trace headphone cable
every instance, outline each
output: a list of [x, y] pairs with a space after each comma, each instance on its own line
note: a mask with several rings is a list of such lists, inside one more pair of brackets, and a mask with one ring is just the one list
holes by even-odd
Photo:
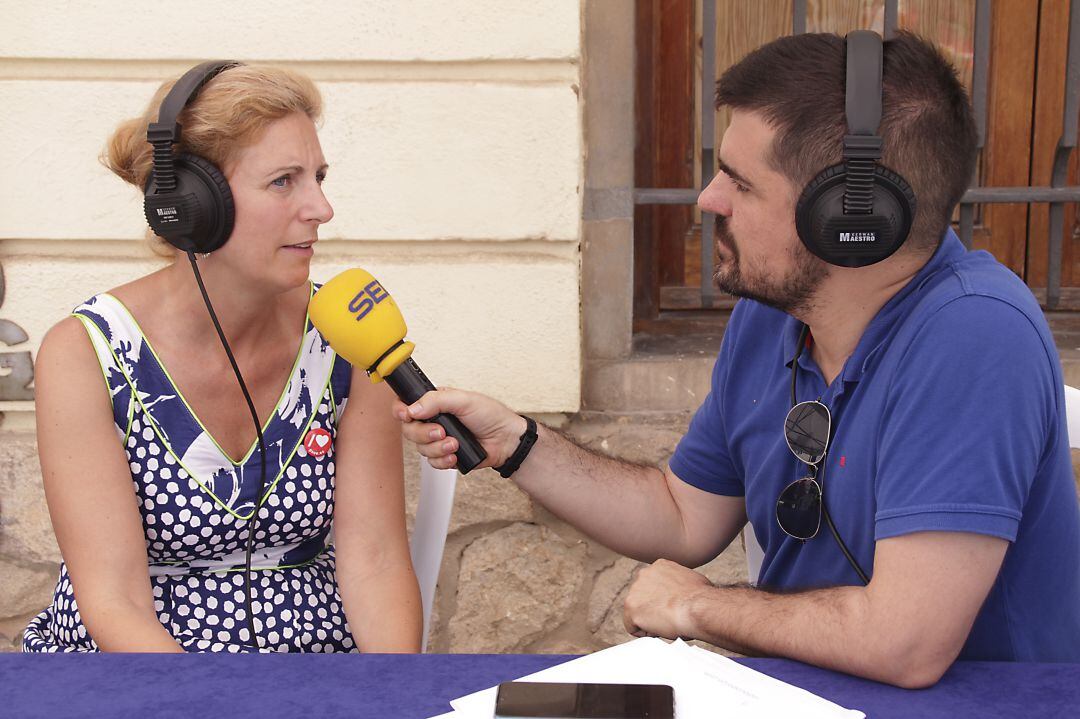
[[821, 496], [822, 507], [822, 512], [828, 526], [841, 551], [864, 585], [869, 585], [870, 580], [857, 561], [853, 556], [841, 537], [831, 517], [824, 500], [824, 489]]
[[260, 481], [253, 508], [248, 520], [248, 533], [245, 560], [245, 591], [248, 627], [254, 649], [260, 649], [254, 624], [253, 597], [251, 578], [251, 562], [254, 536], [258, 518], [258, 512], [262, 504], [266, 475], [266, 451], [262, 430], [254, 404], [242, 376], [239, 368], [213, 308], [198, 268], [194, 251], [188, 250], [187, 254], [200, 291], [220, 340], [224, 348], [245, 399], [255, 426], [260, 453]]

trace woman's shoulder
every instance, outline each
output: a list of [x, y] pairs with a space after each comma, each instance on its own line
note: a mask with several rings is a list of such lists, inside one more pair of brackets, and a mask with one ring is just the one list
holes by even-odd
[[75, 386], [81, 384], [87, 376], [100, 375], [98, 357], [87, 330], [79, 319], [74, 316], [68, 316], [58, 322], [45, 333], [35, 358], [35, 383], [39, 390], [43, 387], [58, 384], [65, 386]]
[[[46, 333], [41, 342], [38, 353], [38, 362], [43, 355], [52, 352], [71, 351], [83, 346], [88, 347], [86, 332], [82, 323], [77, 317], [72, 314], [65, 317], [51, 327]], [[80, 307], [84, 306], [88, 303], [84, 303]]]

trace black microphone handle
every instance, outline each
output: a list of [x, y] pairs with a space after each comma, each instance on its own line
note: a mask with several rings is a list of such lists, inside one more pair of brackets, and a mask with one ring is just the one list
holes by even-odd
[[[440, 413], [430, 420], [442, 425], [447, 435], [457, 439], [459, 447], [457, 453], [457, 470], [466, 475], [488, 456], [470, 430], [456, 417], [450, 414]], [[432, 382], [425, 375], [413, 359], [409, 357], [397, 368], [384, 378], [387, 383], [400, 399], [407, 404], [411, 404], [420, 398], [425, 393], [436, 389]]]

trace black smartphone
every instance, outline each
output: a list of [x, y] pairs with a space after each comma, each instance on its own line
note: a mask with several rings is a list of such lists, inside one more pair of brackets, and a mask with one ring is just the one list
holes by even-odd
[[495, 714], [496, 719], [674, 719], [674, 700], [672, 687], [667, 685], [633, 684], [506, 682], [498, 686]]

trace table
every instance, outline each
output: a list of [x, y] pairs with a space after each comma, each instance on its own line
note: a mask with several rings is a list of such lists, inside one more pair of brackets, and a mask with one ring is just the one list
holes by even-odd
[[[259, 717], [376, 717], [380, 719], [423, 718], [449, 711], [449, 700], [574, 658], [556, 655], [297, 655], [160, 654], [42, 655], [0, 654], [0, 717]], [[780, 659], [741, 659], [744, 664], [848, 707], [864, 711], [871, 719], [955, 717], [1026, 719], [1033, 717], [1070, 717], [1080, 715], [1080, 664], [1045, 664], [958, 662], [935, 687], [925, 690], [904, 690]]]

